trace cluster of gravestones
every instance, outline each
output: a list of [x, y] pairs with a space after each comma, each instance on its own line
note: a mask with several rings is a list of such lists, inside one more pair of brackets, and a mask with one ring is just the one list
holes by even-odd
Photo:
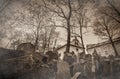
[[120, 72], [120, 58], [119, 56], [116, 60], [116, 56], [115, 58], [114, 56], [111, 62], [111, 58], [106, 58], [108, 59], [107, 61], [103, 59], [107, 59], [105, 58], [100, 57], [96, 54], [93, 54], [94, 58], [94, 62], [92, 59], [92, 56], [90, 54], [84, 55], [86, 54], [82, 53], [79, 55], [79, 62], [75, 63], [76, 62], [76, 58], [78, 58], [73, 55], [72, 56], [68, 54], [67, 56], [67, 53], [64, 59], [65, 61], [69, 63], [70, 67], [70, 72], [72, 76], [76, 74], [74, 73], [80, 72], [81, 72], [81, 73], [77, 79], [119, 79], [120, 77], [119, 78]]
[[[19, 45], [16, 50], [1, 48], [0, 49], [0, 79], [16, 79], [20, 77], [21, 75], [21, 77], [24, 76], [25, 73], [26, 75], [25, 74], [26, 78], [28, 73], [29, 74], [33, 72], [38, 73], [42, 72], [41, 73], [45, 72], [44, 73], [44, 74], [41, 75], [44, 75], [45, 74], [46, 71], [46, 74], [49, 73], [48, 71], [50, 71], [51, 74], [51, 71], [55, 71], [56, 69], [54, 68], [56, 67], [54, 63], [52, 62], [48, 64], [48, 62], [52, 61], [52, 59], [58, 60], [56, 59], [58, 58], [56, 53], [54, 53], [51, 51], [47, 52], [46, 55], [42, 55], [41, 53], [37, 52], [35, 52], [35, 49], [33, 44], [29, 43], [23, 43]], [[52, 69], [47, 67], [51, 67], [54, 69], [52, 70], [50, 70]], [[43, 79], [48, 79], [46, 78], [42, 78], [42, 76], [40, 77]], [[36, 71], [41, 70], [38, 72]], [[53, 65], [54, 67], [52, 67]], [[48, 65], [45, 65], [46, 64]]]
[[33, 61], [32, 54], [31, 54], [34, 50], [33, 46], [34, 47], [31, 43], [22, 43], [24, 44], [20, 44], [16, 50], [1, 48], [0, 49], [0, 79], [16, 79], [16, 77], [20, 74], [18, 73], [22, 73], [30, 71], [32, 67], [33, 62], [32, 59]]
[[[24, 70], [26, 66], [26, 65], [32, 64], [31, 63], [30, 58], [30, 56], [26, 57], [25, 58], [26, 54], [24, 51], [17, 50], [13, 50], [9, 49], [0, 48], [0, 79], [9, 79], [15, 77], [18, 73], [22, 73]], [[28, 66], [27, 66], [26, 70], [29, 69]]]
[[[13, 50], [9, 49], [0, 48], [0, 79], [99, 79], [104, 78], [108, 79], [112, 77], [112, 78], [119, 79], [120, 71], [120, 61], [116, 61], [112, 62], [112, 66], [111, 63], [108, 61], [104, 61], [100, 59], [97, 55], [95, 55], [94, 59], [95, 65], [95, 69], [92, 62], [92, 56], [88, 54], [89, 55], [86, 55], [83, 53], [79, 55], [79, 62], [77, 62], [77, 58], [75, 54], [73, 52], [69, 53], [65, 53], [64, 60], [60, 60], [57, 52], [50, 51], [46, 52], [46, 54], [45, 55], [39, 52], [35, 52], [35, 50], [34, 45], [33, 45], [30, 43], [22, 43], [24, 44], [20, 44], [17, 48], [17, 50]], [[112, 75], [112, 76], [109, 75], [113, 74]]]
[[[71, 59], [69, 62], [68, 60], [64, 61], [60, 60], [58, 62], [58, 54], [55, 52], [50, 51], [46, 52], [46, 55], [44, 55], [39, 52], [35, 52], [35, 50], [34, 45], [33, 45], [30, 43], [23, 43], [18, 46], [16, 50], [7, 49], [1, 48], [0, 51], [0, 59], [1, 57], [0, 66], [0, 79], [18, 79], [16, 78], [21, 79], [55, 79], [53, 78], [60, 79], [68, 79], [72, 78], [71, 72], [74, 72], [69, 69], [73, 66], [70, 67], [70, 62], [74, 63], [76, 59], [71, 58]], [[78, 77], [76, 76], [80, 74], [81, 73], [77, 73], [73, 78]]]
[[[65, 54], [64, 61], [66, 61], [69, 64], [70, 67], [69, 68], [70, 68], [70, 74], [71, 74], [71, 76], [74, 76], [77, 73], [80, 72], [80, 74], [77, 79], [85, 79], [87, 74], [86, 73], [88, 72], [88, 69], [91, 69], [89, 67], [91, 63], [87, 62], [83, 59], [84, 58], [84, 54], [82, 54], [80, 56], [82, 55], [83, 58], [82, 59], [79, 59], [79, 62], [77, 62], [77, 58], [76, 55], [72, 52], [71, 53], [67, 53]], [[85, 69], [85, 66], [87, 69]], [[81, 58], [81, 57], [80, 57]], [[89, 65], [88, 64], [89, 64]]]
[[[119, 77], [120, 73], [120, 59], [119, 57], [117, 61], [115, 56], [112, 60], [110, 59], [105, 60], [101, 61], [100, 65], [101, 63], [101, 73], [102, 71], [101, 76], [106, 78], [107, 79], [120, 79], [120, 75]], [[99, 74], [99, 73], [98, 72], [98, 74]]]

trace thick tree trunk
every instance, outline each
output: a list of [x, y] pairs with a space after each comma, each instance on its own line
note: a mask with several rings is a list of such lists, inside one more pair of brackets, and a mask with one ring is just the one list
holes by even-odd
[[83, 53], [85, 53], [85, 47], [83, 39], [83, 37], [81, 37], [82, 49], [83, 47]]
[[70, 44], [71, 36], [70, 25], [70, 21], [72, 13], [71, 0], [68, 0], [68, 4], [69, 10], [68, 17], [66, 17], [67, 25], [67, 43], [66, 52], [69, 53], [70, 49]]
[[67, 31], [67, 42], [66, 53], [69, 53], [70, 49], [70, 42], [71, 38], [70, 29], [70, 21], [68, 19], [67, 24], [67, 28], [68, 26]]

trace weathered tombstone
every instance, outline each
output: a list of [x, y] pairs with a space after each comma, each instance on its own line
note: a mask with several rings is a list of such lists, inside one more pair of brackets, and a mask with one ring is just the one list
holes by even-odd
[[78, 79], [79, 75], [80, 77], [81, 72], [76, 72], [75, 75], [70, 79]]
[[86, 54], [85, 58], [88, 60], [91, 60], [92, 59], [92, 55], [90, 54]]
[[85, 53], [83, 52], [81, 53], [79, 53], [79, 59], [83, 58], [84, 60], [85, 56]]
[[66, 53], [64, 57], [64, 61], [66, 61], [70, 66], [70, 71], [72, 77], [73, 75], [73, 64], [77, 62], [77, 58], [75, 54], [73, 53], [75, 52], [69, 52], [71, 53]]
[[56, 79], [57, 66], [57, 62], [53, 61], [53, 62], [48, 64], [48, 67], [44, 66], [37, 68], [36, 68], [33, 70], [27, 73], [24, 73], [19, 76], [18, 79]]
[[87, 60], [85, 64], [86, 69], [85, 67], [86, 78], [89, 79], [87, 78], [92, 79], [93, 79], [92, 76], [92, 69], [91, 71], [92, 67], [92, 63], [91, 62], [93, 61]]
[[66, 55], [65, 53], [64, 60], [65, 61], [70, 65], [71, 65], [76, 62], [77, 58], [74, 54], [68, 53]]
[[114, 58], [113, 67], [113, 73], [119, 73], [120, 71], [120, 58]]
[[70, 71], [69, 66], [70, 65], [66, 62], [61, 60], [59, 60], [57, 64], [57, 74], [56, 79], [71, 79]]
[[114, 61], [112, 65], [114, 66], [112, 66], [113, 68], [113, 79], [120, 79], [120, 58], [116, 57], [115, 56]]
[[94, 76], [94, 78], [100, 79], [101, 77], [102, 69], [101, 71], [102, 67], [100, 57], [97, 53], [96, 49], [94, 49], [94, 51], [92, 55], [92, 72]]
[[110, 75], [110, 61], [108, 60], [104, 60], [103, 62], [102, 60], [103, 69], [102, 76], [105, 77]]
[[81, 75], [85, 74], [84, 73], [84, 66], [83, 65], [85, 64], [81, 63], [77, 63], [73, 65], [73, 75], [75, 75], [75, 73], [80, 72], [81, 72]]
[[29, 43], [23, 43], [19, 45], [18, 46], [16, 50], [20, 50], [24, 51], [28, 54], [34, 53], [35, 51], [35, 46], [33, 44]]
[[[42, 65], [44, 63], [46, 62], [44, 61], [47, 61], [48, 58], [44, 56], [46, 55], [44, 55], [40, 52], [37, 52], [33, 53], [34, 66], [34, 67], [38, 67]], [[46, 59], [47, 60], [45, 60], [45, 59]]]
[[58, 60], [58, 56], [57, 52], [49, 51], [45, 53], [47, 54], [45, 55], [48, 55], [48, 60], [49, 62], [53, 60], [53, 59]]
[[1, 75], [5, 78], [9, 79], [10, 78], [16, 77], [16, 74], [20, 74], [18, 73], [24, 72], [25, 66], [27, 63], [31, 64], [29, 60], [28, 61], [29, 57], [30, 56], [25, 57], [25, 52], [23, 51], [18, 50], [14, 50], [8, 49], [0, 48], [0, 75]]

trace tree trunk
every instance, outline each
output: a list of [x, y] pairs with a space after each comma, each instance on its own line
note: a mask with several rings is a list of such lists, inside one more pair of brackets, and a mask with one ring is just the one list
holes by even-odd
[[110, 76], [111, 78], [109, 79], [113, 79], [113, 66], [112, 66], [113, 64], [113, 60], [110, 60]]
[[70, 21], [68, 19], [67, 24], [67, 28], [68, 26], [67, 31], [67, 43], [66, 52], [69, 53], [70, 49], [70, 41], [71, 37], [69, 36], [71, 36], [70, 31]]
[[35, 45], [35, 50], [37, 50], [38, 46], [38, 37], [37, 35], [35, 42], [34, 47]]
[[44, 44], [43, 48], [43, 52], [45, 55], [46, 45], [47, 44]]
[[115, 56], [118, 56], [118, 53], [114, 43], [111, 37], [109, 37], [109, 39], [111, 43], [115, 53]]
[[43, 52], [45, 55], [45, 51], [47, 47], [47, 31], [45, 31], [45, 35], [43, 39]]
[[39, 36], [39, 32], [40, 28], [39, 30], [40, 26], [40, 21], [36, 29], [37, 33], [36, 32], [36, 37], [34, 47], [35, 45], [35, 50], [38, 50], [38, 46]]
[[55, 39], [53, 47], [53, 51], [54, 51], [56, 46], [57, 40], [58, 39]]
[[114, 43], [109, 31], [108, 27], [105, 25], [106, 30], [108, 34], [109, 39], [114, 50], [115, 54], [115, 56], [118, 56], [118, 53]]
[[82, 24], [80, 27], [80, 31], [81, 39], [80, 37], [81, 41], [83, 50], [83, 53], [85, 53], [85, 47], [83, 39], [82, 28]]
[[68, 4], [69, 10], [68, 17], [66, 17], [67, 25], [67, 43], [66, 52], [69, 53], [70, 49], [70, 44], [71, 36], [70, 25], [70, 21], [72, 13], [71, 0], [68, 0]]

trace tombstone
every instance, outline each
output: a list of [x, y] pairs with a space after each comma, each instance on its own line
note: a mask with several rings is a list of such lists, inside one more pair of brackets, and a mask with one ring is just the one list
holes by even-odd
[[77, 62], [77, 58], [75, 54], [73, 53], [75, 52], [71, 52], [66, 54], [65, 53], [64, 60], [65, 61], [70, 65], [70, 71], [72, 77], [73, 75], [73, 64]]
[[78, 78], [81, 73], [82, 72], [76, 72], [75, 75], [70, 79], [78, 79]]
[[120, 79], [120, 58], [115, 57], [112, 65], [114, 66], [112, 66], [113, 68], [113, 79]]
[[91, 78], [92, 76], [92, 71], [95, 72], [95, 66], [96, 65], [92, 66], [92, 56], [90, 54], [86, 54], [85, 56], [84, 65], [84, 76], [87, 78]]
[[45, 66], [40, 69], [38, 74], [39, 76], [39, 78], [37, 79], [55, 79], [56, 78], [57, 68], [57, 62], [55, 61], [50, 61], [52, 62], [48, 64], [47, 63], [48, 67]]
[[56, 79], [71, 79], [71, 77], [69, 65], [67, 62], [60, 60], [59, 60], [57, 64], [57, 72]]
[[67, 53], [66, 55], [65, 53], [64, 60], [65, 61], [70, 65], [71, 65], [77, 61], [77, 58], [75, 54], [71, 53]]
[[57, 62], [55, 61], [51, 61], [53, 62], [48, 64], [47, 63], [48, 67], [44, 66], [37, 68], [35, 68], [31, 71], [27, 73], [22, 73], [24, 74], [19, 75], [18, 79], [56, 79], [57, 67]]
[[86, 54], [85, 58], [88, 60], [91, 60], [92, 59], [92, 55], [90, 54]]
[[79, 54], [80, 58], [85, 58], [85, 55], [87, 55], [83, 52]]
[[23, 43], [19, 45], [18, 45], [16, 50], [19, 50], [25, 52], [25, 56], [29, 56], [25, 59], [29, 61], [28, 63], [24, 63], [26, 64], [25, 67], [28, 68], [32, 69], [33, 64], [34, 62], [34, 58], [33, 60], [34, 55], [33, 55], [35, 52], [35, 46], [32, 44], [28, 42], [29, 43]]
[[16, 50], [21, 50], [26, 52], [26, 54], [31, 54], [35, 52], [35, 46], [33, 44], [29, 43], [23, 43], [19, 45], [18, 45]]
[[25, 56], [25, 52], [23, 51], [18, 50], [14, 50], [8, 49], [0, 48], [0, 75], [1, 75], [5, 78], [10, 79], [8, 78], [12, 78], [16, 76], [16, 74], [18, 74], [22, 72], [24, 72], [25, 67], [27, 63], [30, 64], [32, 63], [30, 62], [32, 61], [26, 60], [30, 58], [30, 56], [26, 57]]
[[82, 65], [85, 65], [81, 63], [77, 63], [73, 65], [73, 75], [77, 72], [81, 72], [81, 75], [83, 75], [84, 70], [84, 66]]
[[38, 67], [42, 65], [43, 63], [47, 63], [48, 57], [45, 56], [47, 55], [45, 55], [40, 52], [36, 52], [34, 53], [33, 54], [34, 66], [34, 67]]
[[103, 61], [102, 62], [103, 67], [102, 76], [105, 77], [110, 75], [110, 61], [109, 60], [105, 60]]
[[94, 49], [94, 51], [92, 55], [92, 71], [94, 78], [98, 78], [99, 79], [101, 76], [101, 67], [100, 69], [101, 65], [100, 62], [100, 58], [98, 54], [97, 53], [96, 49]]
[[48, 60], [49, 62], [53, 60], [53, 59], [58, 60], [58, 53], [57, 52], [49, 51], [45, 53], [47, 54], [45, 55], [48, 55]]
[[114, 58], [113, 67], [113, 73], [119, 73], [120, 71], [120, 58]]

